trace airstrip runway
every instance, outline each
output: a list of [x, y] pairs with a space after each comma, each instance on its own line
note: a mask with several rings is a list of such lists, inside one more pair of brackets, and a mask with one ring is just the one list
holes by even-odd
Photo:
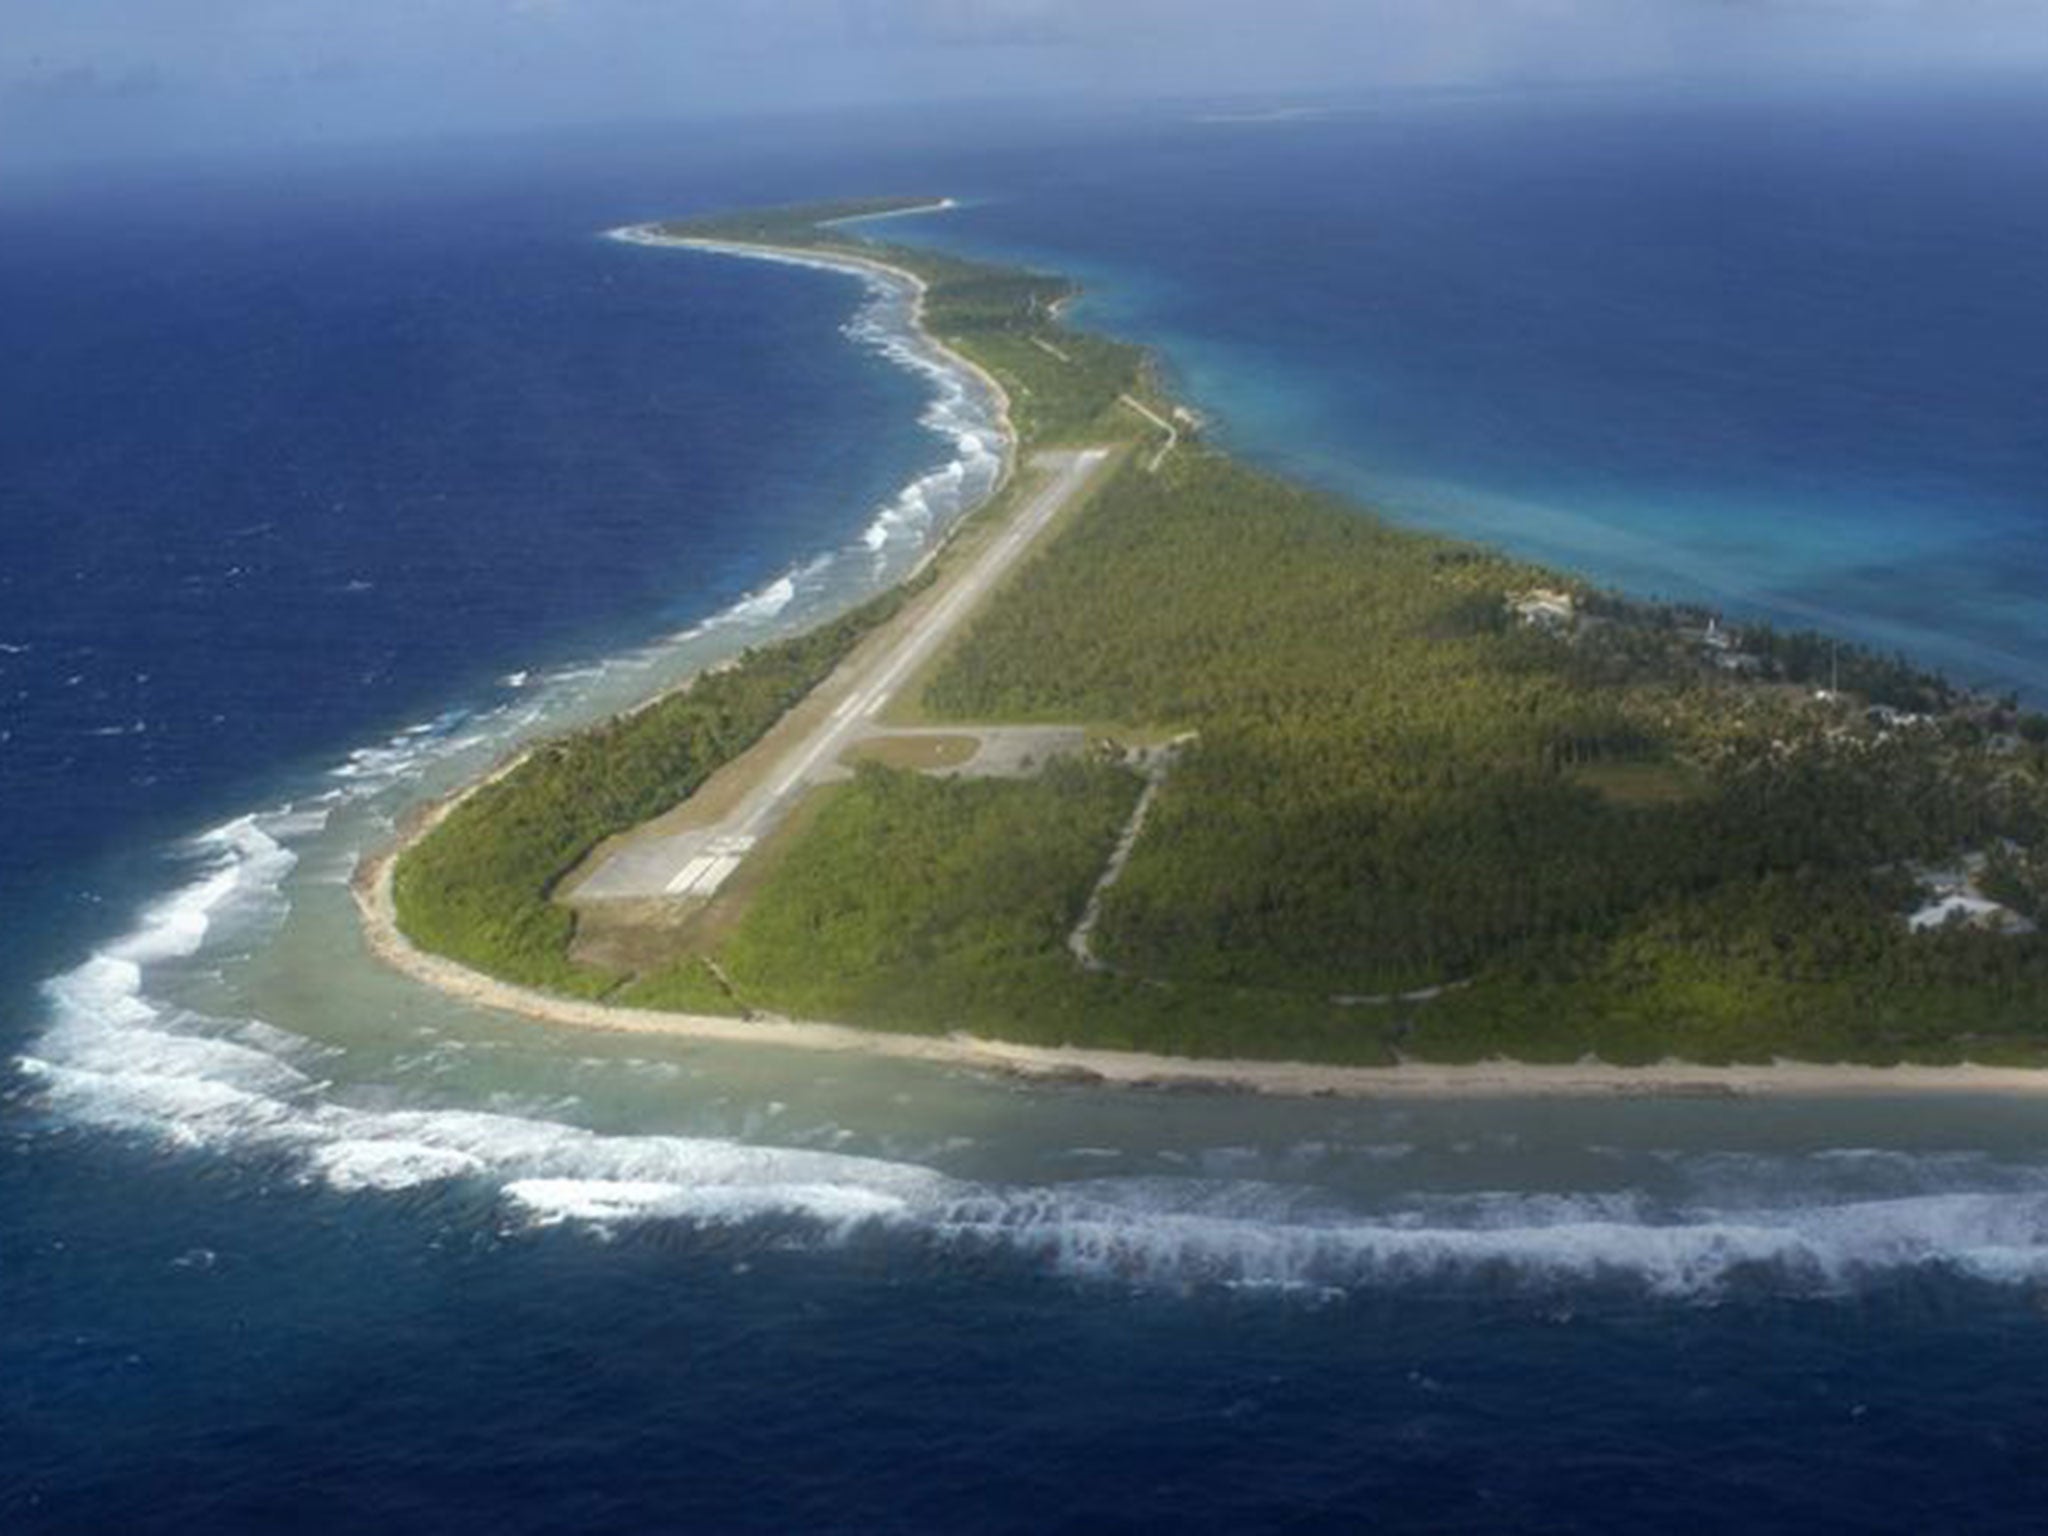
[[967, 568], [945, 586], [930, 607], [879, 653], [852, 658], [819, 690], [839, 697], [829, 714], [769, 763], [729, 812], [712, 825], [624, 839], [577, 884], [573, 897], [577, 902], [668, 897], [672, 899], [709, 898], [810, 788], [833, 774], [849, 746], [880, 731], [878, 719], [900, 688], [929, 661], [1066, 506], [1089, 484], [1110, 455], [1105, 448], [1038, 453], [1033, 462], [1047, 477], [1006, 525]]

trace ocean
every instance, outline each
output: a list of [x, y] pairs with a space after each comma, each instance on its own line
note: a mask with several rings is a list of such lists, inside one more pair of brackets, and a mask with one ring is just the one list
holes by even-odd
[[2030, 1530], [2048, 1482], [2048, 1103], [2011, 1099], [1349, 1103], [1086, 1091], [894, 1063], [549, 1032], [421, 993], [362, 954], [345, 880], [407, 810], [534, 736], [594, 717], [892, 581], [987, 482], [987, 403], [909, 340], [901, 298], [847, 276], [621, 245], [608, 227], [729, 204], [892, 191], [952, 193], [964, 206], [889, 233], [1077, 272], [1090, 286], [1078, 319], [1142, 340], [1233, 449], [1427, 522], [1745, 617], [1822, 623], [2042, 700], [2044, 254], [2043, 102], [1875, 97], [1646, 100], [1612, 93], [1418, 101], [1275, 120], [1207, 109], [794, 120], [124, 168], [0, 189], [0, 1032], [0, 1521], [8, 1531], [250, 1530]]

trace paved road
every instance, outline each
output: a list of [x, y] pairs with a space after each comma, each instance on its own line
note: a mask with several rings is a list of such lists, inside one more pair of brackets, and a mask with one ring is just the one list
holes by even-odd
[[825, 686], [845, 688], [845, 697], [810, 734], [794, 744], [748, 791], [731, 814], [715, 826], [642, 839], [623, 845], [575, 889], [578, 901], [652, 897], [699, 898], [712, 896], [798, 799], [832, 769], [848, 746], [876, 729], [875, 722], [900, 687], [932, 657], [1059, 512], [1086, 485], [1108, 457], [1107, 449], [1040, 453], [1034, 461], [1051, 475], [967, 570], [954, 580], [927, 614], [876, 659], [863, 661], [850, 680], [843, 671]]

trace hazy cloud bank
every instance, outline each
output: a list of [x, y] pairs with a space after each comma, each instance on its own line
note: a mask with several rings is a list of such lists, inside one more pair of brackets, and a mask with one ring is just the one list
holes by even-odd
[[185, 140], [365, 136], [613, 118], [773, 112], [848, 104], [1009, 97], [1109, 98], [1349, 92], [1567, 81], [1647, 81], [2048, 69], [2048, 0], [9, 0], [0, 39], [0, 139], [16, 157]]

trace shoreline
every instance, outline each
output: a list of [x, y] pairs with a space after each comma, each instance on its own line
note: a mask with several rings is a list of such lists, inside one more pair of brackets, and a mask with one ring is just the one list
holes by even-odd
[[[924, 315], [928, 289], [926, 280], [914, 272], [879, 259], [837, 252], [820, 252], [799, 247], [661, 235], [649, 224], [620, 226], [604, 232], [605, 237], [623, 243], [669, 249], [694, 250], [748, 259], [841, 272], [903, 285], [911, 294], [910, 328], [924, 345], [979, 381], [998, 405], [994, 424], [1003, 444], [1003, 468], [990, 499], [1000, 491], [1014, 472], [1020, 445], [1014, 425], [1011, 400], [1006, 389], [986, 368], [946, 344], [924, 325]], [[954, 206], [950, 198], [932, 204], [840, 222], [859, 222], [942, 210]], [[919, 562], [914, 574], [950, 536], [950, 529]]]
[[[659, 1012], [566, 998], [505, 982], [414, 946], [398, 927], [391, 876], [400, 857], [469, 796], [518, 765], [524, 751], [456, 791], [413, 810], [388, 845], [364, 856], [349, 882], [368, 950], [379, 962], [456, 1000], [562, 1027], [820, 1052], [846, 1052], [989, 1072], [1047, 1084], [1186, 1092], [1229, 1092], [1286, 1097], [1498, 1099], [1519, 1098], [1614, 1098], [1874, 1097], [1951, 1094], [2048, 1094], [2048, 1070], [1977, 1065], [1884, 1067], [1777, 1060], [1767, 1065], [1705, 1066], [1669, 1059], [1649, 1066], [1617, 1066], [1595, 1060], [1555, 1065], [1495, 1059], [1469, 1064], [1408, 1063], [1371, 1067], [1297, 1061], [1183, 1057], [1087, 1047], [1025, 1045], [955, 1033], [943, 1036], [907, 1034], [835, 1023]], [[1006, 390], [986, 370], [936, 337], [923, 323], [927, 284], [918, 274], [875, 258], [774, 245], [659, 235], [648, 224], [606, 230], [606, 237], [634, 244], [686, 249], [846, 272], [905, 285], [913, 295], [909, 324], [923, 345], [983, 382], [998, 406], [995, 426], [1004, 444], [999, 491], [1015, 472], [1020, 447]], [[905, 577], [922, 571], [951, 537], [949, 528]]]
[[1700, 1066], [1673, 1060], [1633, 1067], [1590, 1061], [1554, 1065], [1495, 1058], [1470, 1064], [1411, 1062], [1385, 1067], [1249, 1059], [1193, 1058], [1097, 1048], [1033, 1046], [956, 1033], [941, 1036], [900, 1033], [826, 1022], [659, 1012], [570, 999], [505, 982], [414, 947], [397, 926], [390, 888], [395, 859], [487, 778], [430, 807], [396, 841], [364, 862], [350, 882], [369, 953], [383, 964], [456, 1000], [560, 1027], [609, 1033], [880, 1058], [984, 1072], [1050, 1086], [1296, 1098], [1387, 1099], [1627, 1099], [1870, 1098], [1953, 1095], [2048, 1095], [2048, 1071], [1974, 1065], [1881, 1067], [1779, 1060], [1768, 1065]]

